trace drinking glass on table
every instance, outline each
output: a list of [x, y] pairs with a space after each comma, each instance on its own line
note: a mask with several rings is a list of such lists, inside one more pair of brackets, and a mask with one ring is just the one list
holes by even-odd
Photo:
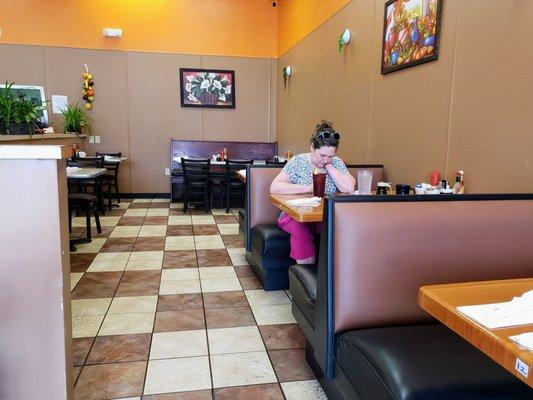
[[324, 197], [326, 180], [326, 173], [316, 172], [316, 170], [313, 174], [313, 195], [316, 197]]
[[357, 175], [358, 193], [360, 195], [370, 195], [371, 193], [372, 180], [373, 176], [373, 172], [370, 170], [359, 170]]

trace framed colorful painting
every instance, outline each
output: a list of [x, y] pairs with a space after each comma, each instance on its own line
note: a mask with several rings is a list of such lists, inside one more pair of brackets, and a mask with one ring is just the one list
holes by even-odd
[[235, 108], [235, 80], [234, 71], [224, 70], [198, 69], [190, 69], [180, 68], [179, 72], [180, 76], [181, 107], [188, 107], [223, 108]]
[[442, 0], [389, 0], [385, 4], [381, 73], [385, 74], [430, 61], [438, 59], [442, 4]]

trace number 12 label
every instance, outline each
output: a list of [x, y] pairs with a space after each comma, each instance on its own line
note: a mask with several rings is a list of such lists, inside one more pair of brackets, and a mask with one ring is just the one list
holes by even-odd
[[526, 378], [528, 377], [529, 373], [529, 366], [521, 360], [518, 357], [516, 360], [515, 368], [520, 374]]

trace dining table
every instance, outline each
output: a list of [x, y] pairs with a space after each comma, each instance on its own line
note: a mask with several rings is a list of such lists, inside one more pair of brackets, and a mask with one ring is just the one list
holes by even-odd
[[78, 182], [89, 181], [94, 180], [94, 188], [95, 194], [98, 199], [98, 209], [101, 211], [102, 215], [105, 215], [105, 210], [103, 194], [101, 176], [108, 170], [105, 168], [93, 168], [71, 167], [67, 167], [67, 179], [72, 182]]
[[419, 289], [418, 304], [427, 312], [499, 364], [509, 372], [533, 388], [533, 350], [521, 346], [509, 337], [526, 333], [533, 332], [533, 323], [528, 323], [491, 329], [467, 316], [457, 307], [508, 302], [528, 291], [533, 290], [533, 277], [523, 279], [515, 279], [445, 284], [424, 286]]
[[283, 211], [295, 220], [299, 222], [322, 222], [324, 199], [322, 198], [318, 203], [311, 205], [308, 204], [304, 205], [294, 205], [290, 203], [290, 201], [297, 200], [303, 200], [311, 198], [312, 194], [285, 195], [277, 194], [270, 194], [269, 197], [271, 203], [278, 208]]

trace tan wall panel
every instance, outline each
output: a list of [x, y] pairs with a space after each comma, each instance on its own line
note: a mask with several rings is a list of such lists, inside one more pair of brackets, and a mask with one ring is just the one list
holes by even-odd
[[169, 166], [169, 151], [170, 138], [197, 139], [202, 139], [202, 109], [181, 108], [179, 93], [179, 67], [200, 67], [200, 56], [129, 52], [127, 56], [129, 89], [127, 96], [129, 100], [129, 120], [131, 159], [130, 166], [132, 173], [132, 193], [146, 193], [169, 192], [169, 177], [164, 175], [164, 169]]
[[[372, 74], [376, 72], [371, 63], [374, 19], [368, 17], [374, 15], [374, 0], [363, 1], [355, 1], [348, 5], [342, 13], [338, 13], [323, 27], [325, 43], [321, 46], [326, 54], [328, 88], [326, 92], [326, 116], [334, 122], [335, 128], [342, 132], [341, 144], [339, 148], [339, 153], [346, 163], [365, 163], [367, 158], [369, 125], [370, 121], [370, 105]], [[350, 28], [354, 39], [344, 50], [343, 54], [339, 55], [337, 51], [337, 41], [339, 36], [346, 28]]]
[[211, 109], [207, 108], [203, 110], [203, 140], [268, 141], [270, 125], [270, 59], [264, 59], [219, 57], [204, 56], [202, 60], [202, 68], [211, 69], [227, 69], [235, 71], [235, 87], [236, 109]]
[[[93, 121], [92, 126], [93, 134], [101, 137], [101, 144], [90, 144], [86, 140], [86, 148], [88, 153], [93, 155], [95, 151], [110, 152], [122, 152], [124, 156], [129, 156], [128, 133], [128, 108], [126, 62], [125, 52], [115, 51], [76, 49], [54, 47], [45, 47], [46, 63], [46, 75], [49, 89], [48, 98], [53, 94], [67, 95], [70, 104], [82, 101], [82, 73], [86, 62], [89, 66], [90, 72], [94, 75], [95, 101], [92, 110], [87, 113]], [[119, 186], [122, 192], [130, 192], [130, 162], [121, 163], [119, 175], [120, 179]], [[63, 117], [59, 114], [53, 114], [53, 121], [57, 131], [63, 131]]]
[[[309, 140], [316, 124], [319, 120], [326, 117], [326, 108], [325, 95], [327, 88], [328, 61], [324, 52], [324, 31], [320, 29], [311, 33], [307, 39], [301, 42], [278, 60], [277, 85], [278, 94], [277, 115], [277, 135], [280, 153], [290, 150], [294, 153], [309, 151]], [[282, 69], [288, 65], [292, 67], [293, 72], [285, 90], [283, 86]]]
[[49, 96], [46, 84], [46, 77], [44, 65], [44, 52], [43, 47], [35, 46], [0, 45], [0, 84], [4, 84], [6, 80], [10, 82], [14, 81], [17, 84], [25, 84], [45, 86], [45, 95]]
[[276, 123], [277, 119], [277, 99], [278, 91], [277, 93], [278, 67], [278, 61], [275, 59], [270, 59], [270, 92], [269, 96], [270, 102], [270, 134], [267, 141], [277, 141], [277, 127]]
[[371, 118], [370, 153], [369, 161], [385, 163], [388, 178], [397, 183], [413, 183], [421, 181], [428, 181], [432, 170], [437, 168], [443, 171], [445, 166], [448, 135], [449, 111], [452, 81], [457, 5], [457, 0], [447, 0], [443, 9], [440, 53], [438, 60], [382, 76], [379, 71], [381, 59], [383, 19], [383, 1], [377, 0], [374, 48], [372, 62], [374, 70], [373, 91]]
[[458, 34], [454, 93], [452, 105], [451, 136], [448, 169], [448, 177], [456, 171], [464, 168], [469, 191], [531, 192], [533, 176], [533, 138], [531, 134], [533, 119], [533, 81], [532, 77], [533, 53], [530, 48], [533, 35], [533, 2], [523, 2], [493, 1], [493, 7], [487, 7], [487, 2], [479, 0], [460, 2], [458, 26]]

